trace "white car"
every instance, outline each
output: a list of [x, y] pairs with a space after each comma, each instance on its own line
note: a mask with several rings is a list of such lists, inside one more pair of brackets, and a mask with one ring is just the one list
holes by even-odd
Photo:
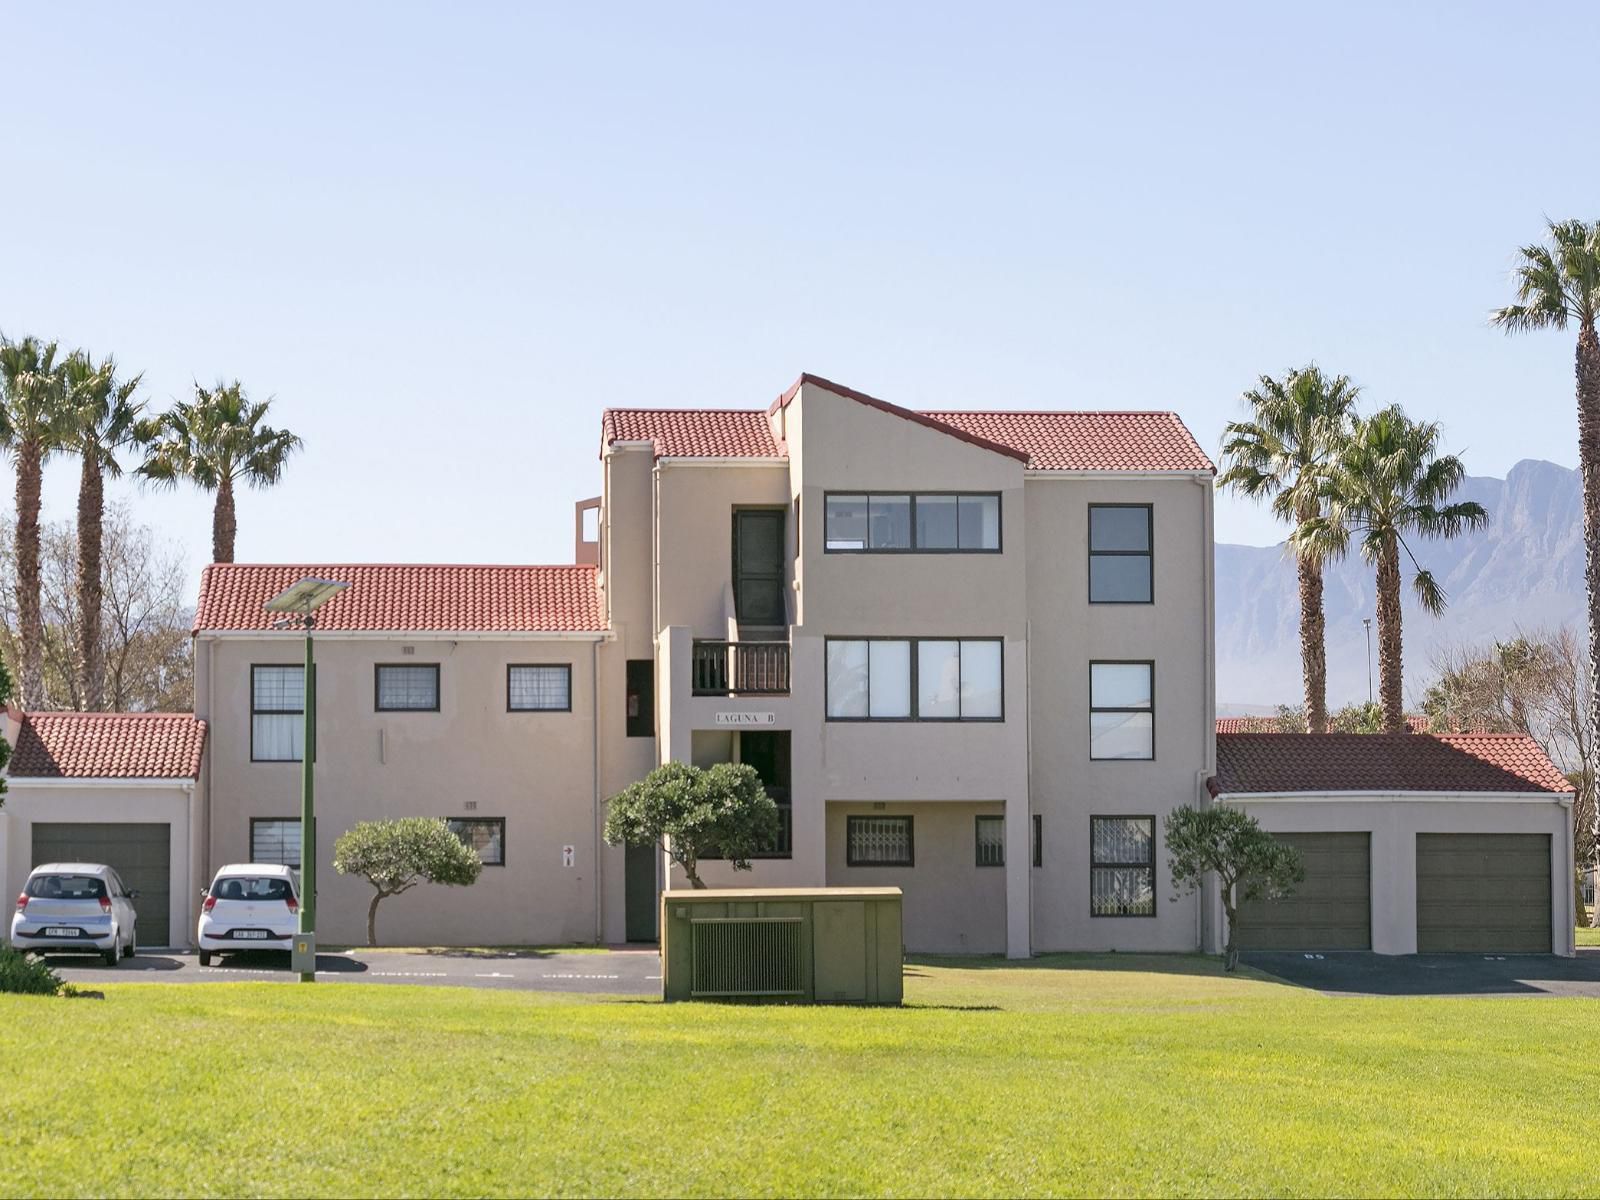
[[199, 965], [209, 966], [218, 952], [263, 949], [288, 951], [297, 929], [299, 903], [299, 882], [297, 872], [278, 864], [234, 864], [221, 867], [203, 899], [197, 934]]
[[137, 947], [136, 916], [132, 903], [138, 892], [129, 891], [113, 869], [104, 864], [54, 863], [34, 868], [17, 900], [10, 931], [10, 943], [17, 949], [39, 951], [71, 951], [100, 953], [108, 967], [116, 967], [122, 957], [133, 957]]

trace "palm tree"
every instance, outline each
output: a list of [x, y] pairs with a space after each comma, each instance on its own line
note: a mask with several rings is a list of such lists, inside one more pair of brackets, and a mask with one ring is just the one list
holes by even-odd
[[77, 599], [79, 615], [77, 666], [80, 701], [86, 711], [97, 711], [103, 706], [105, 665], [101, 634], [104, 477], [122, 474], [117, 452], [134, 442], [141, 405], [133, 399], [143, 376], [119, 381], [114, 360], [108, 356], [97, 366], [86, 352], [74, 352], [63, 366], [64, 405], [68, 420], [63, 434], [64, 448], [79, 454], [81, 461], [78, 513]]
[[175, 485], [179, 479], [189, 479], [202, 489], [216, 492], [213, 519], [213, 562], [233, 562], [236, 527], [234, 484], [241, 481], [260, 488], [278, 483], [289, 456], [302, 445], [301, 439], [287, 431], [273, 429], [263, 424], [272, 402], [250, 403], [238, 381], [206, 389], [195, 383], [193, 402], [179, 402], [156, 421], [140, 422], [139, 439], [148, 445], [146, 460], [138, 473], [161, 484]]
[[1440, 425], [1410, 420], [1397, 404], [1356, 422], [1354, 433], [1321, 485], [1325, 514], [1301, 525], [1292, 540], [1319, 555], [1343, 553], [1351, 536], [1359, 536], [1362, 556], [1376, 567], [1376, 611], [1379, 644], [1380, 696], [1385, 733], [1407, 732], [1403, 701], [1402, 652], [1402, 549], [1412, 565], [1414, 591], [1424, 610], [1436, 616], [1445, 608], [1445, 594], [1429, 570], [1421, 568], [1408, 542], [1409, 536], [1450, 537], [1487, 524], [1488, 512], [1475, 501], [1448, 502], [1466, 474], [1458, 456], [1439, 454]]
[[[1270, 499], [1275, 516], [1297, 528], [1322, 514], [1319, 487], [1350, 432], [1358, 389], [1345, 375], [1329, 379], [1314, 364], [1288, 373], [1281, 381], [1262, 375], [1257, 387], [1243, 394], [1251, 417], [1226, 425], [1222, 452], [1225, 468], [1216, 485], [1257, 500]], [[1315, 734], [1327, 731], [1325, 624], [1323, 601], [1323, 557], [1310, 546], [1291, 544], [1297, 560], [1301, 648], [1306, 728]]]
[[16, 594], [21, 657], [18, 702], [25, 710], [43, 703], [43, 630], [40, 607], [40, 494], [43, 462], [60, 444], [62, 425], [62, 381], [55, 342], [43, 343], [30, 336], [13, 342], [0, 335], [0, 444], [13, 458], [16, 470]]

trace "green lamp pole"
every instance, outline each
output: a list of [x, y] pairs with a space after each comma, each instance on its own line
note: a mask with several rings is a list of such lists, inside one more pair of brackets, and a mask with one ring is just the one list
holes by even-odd
[[304, 631], [303, 715], [304, 721], [301, 778], [301, 889], [295, 959], [299, 964], [300, 980], [309, 983], [315, 981], [315, 952], [317, 845], [314, 794], [314, 770], [316, 750], [316, 682], [313, 642], [315, 610], [346, 588], [348, 583], [308, 577], [266, 603], [267, 610], [285, 614], [274, 623], [274, 628], [288, 629], [297, 626]]

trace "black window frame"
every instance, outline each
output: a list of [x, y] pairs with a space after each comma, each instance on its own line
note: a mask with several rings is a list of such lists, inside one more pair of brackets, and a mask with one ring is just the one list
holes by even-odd
[[[1157, 758], [1156, 684], [1155, 659], [1095, 659], [1090, 661], [1087, 681], [1090, 722], [1088, 731], [1089, 739], [1089, 761], [1099, 763], [1133, 763], [1154, 762]], [[1094, 714], [1102, 712], [1148, 714], [1150, 718], [1150, 755], [1141, 758], [1103, 757], [1095, 756], [1093, 744], [1094, 739], [1092, 719]], [[1096, 706], [1094, 702], [1093, 678], [1095, 666], [1145, 666], [1149, 669], [1151, 703], [1148, 708], [1121, 706]]]
[[[839, 723], [928, 723], [998, 724], [1006, 721], [1006, 685], [1005, 638], [1001, 636], [964, 637], [960, 636], [929, 636], [901, 637], [882, 635], [865, 636], [829, 636], [824, 638], [824, 721]], [[919, 715], [919, 645], [924, 642], [975, 642], [998, 643], [1001, 651], [1000, 711], [998, 716], [982, 716], [924, 717]], [[910, 713], [904, 717], [830, 716], [831, 690], [827, 667], [828, 646], [836, 642], [903, 642], [909, 645], [909, 687]], [[870, 706], [870, 649], [868, 693]]]
[[[300, 763], [304, 761], [304, 756], [292, 758], [262, 758], [257, 756], [255, 739], [254, 718], [259, 715], [304, 717], [307, 692], [304, 682], [305, 668], [304, 663], [267, 663], [251, 663], [250, 674], [250, 762], [255, 763]], [[261, 669], [275, 670], [290, 669], [301, 671], [303, 677], [302, 706], [297, 709], [257, 709], [256, 704], [256, 672]], [[314, 687], [315, 674], [314, 670], [311, 678]], [[315, 749], [313, 745], [313, 761], [315, 761]]]
[[[1125, 918], [1148, 919], [1157, 917], [1158, 901], [1158, 889], [1156, 885], [1157, 842], [1158, 828], [1155, 815], [1146, 813], [1098, 813], [1090, 815], [1090, 868], [1089, 877], [1090, 893], [1089, 914], [1091, 918]], [[1149, 912], [1095, 912], [1094, 885], [1095, 875], [1097, 870], [1145, 870], [1149, 872], [1150, 888]], [[1102, 862], [1095, 858], [1095, 836], [1094, 823], [1101, 820], [1112, 821], [1147, 821], [1150, 828], [1148, 862]]]
[[[905, 814], [849, 814], [846, 819], [846, 867], [862, 867], [866, 868], [881, 867], [893, 869], [910, 868], [915, 866], [915, 845], [914, 816]], [[884, 820], [903, 823], [905, 827], [907, 856], [902, 861], [860, 860], [855, 855], [853, 831], [859, 822]]]
[[[1089, 503], [1085, 529], [1088, 558], [1086, 573], [1086, 593], [1090, 604], [1103, 605], [1153, 605], [1155, 600], [1154, 544], [1153, 503], [1108, 503]], [[1149, 598], [1141, 600], [1096, 600], [1093, 594], [1093, 560], [1100, 557], [1142, 557], [1149, 560]], [[1093, 540], [1093, 512], [1099, 509], [1143, 509], [1146, 515], [1147, 547], [1144, 551], [1108, 550], [1095, 550]]]
[[[437, 713], [441, 711], [442, 692], [441, 664], [437, 662], [409, 663], [379, 662], [374, 664], [374, 713]], [[381, 699], [381, 678], [384, 670], [432, 670], [435, 701], [431, 707], [385, 706]]]
[[[249, 854], [246, 861], [252, 863], [261, 862], [256, 856], [256, 828], [258, 824], [292, 824], [298, 827], [302, 826], [301, 816], [289, 816], [287, 817], [250, 817], [249, 822]], [[301, 870], [303, 866], [304, 841], [302, 832], [300, 845], [302, 862], [278, 864], [286, 866], [293, 870]]]
[[[885, 489], [848, 489], [836, 488], [823, 492], [823, 553], [850, 555], [956, 554], [996, 555], [1004, 552], [1004, 509], [1003, 492], [974, 490], [930, 490], [916, 491]], [[909, 498], [909, 547], [886, 547], [836, 548], [828, 546], [828, 503], [834, 497], [867, 497], [904, 497]], [[952, 497], [958, 501], [958, 540], [959, 536], [959, 500], [964, 497], [996, 500], [997, 510], [997, 546], [990, 548], [934, 547], [924, 548], [917, 546], [917, 529], [916, 508], [919, 497]]]
[[[456, 823], [471, 824], [498, 824], [499, 830], [500, 860], [496, 862], [482, 861], [484, 867], [504, 867], [507, 862], [506, 817], [447, 816], [442, 818], [450, 827]], [[460, 838], [460, 832], [451, 827], [451, 832]], [[463, 844], [476, 849], [463, 838]]]
[[[505, 694], [506, 712], [511, 713], [571, 713], [573, 700], [572, 667], [571, 662], [528, 662], [526, 663], [507, 663], [505, 679], [506, 683]], [[512, 703], [511, 681], [513, 672], [519, 669], [559, 669], [566, 673], [566, 704], [562, 707], [537, 707], [515, 706]]]
[[1034, 813], [1031, 818], [1033, 841], [1031, 852], [1032, 867], [1037, 868], [1043, 868], [1043, 847], [1042, 814]]
[[[979, 868], [1005, 867], [1005, 818], [1003, 814], [979, 814], [974, 817], [975, 845], [975, 866]], [[987, 821], [999, 825], [999, 856], [997, 861], [984, 861], [982, 829]]]
[[[631, 738], [656, 737], [655, 688], [655, 660], [651, 659], [627, 659], [625, 666], [625, 736]], [[637, 696], [639, 710], [636, 715], [627, 708]], [[508, 703], [509, 699], [509, 678], [508, 674]]]

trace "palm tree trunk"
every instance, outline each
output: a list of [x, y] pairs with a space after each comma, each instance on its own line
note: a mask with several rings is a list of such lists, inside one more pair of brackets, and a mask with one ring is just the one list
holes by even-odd
[[[1600, 745], [1600, 340], [1592, 322], [1584, 321], [1580, 327], [1576, 351], [1576, 371], [1580, 469], [1583, 489], [1583, 521], [1586, 562], [1585, 574], [1588, 628], [1589, 709], [1586, 720], [1591, 745]], [[1600, 924], [1600, 897], [1596, 897], [1596, 921]], [[1600, 863], [1600, 844], [1597, 844], [1597, 863]], [[1597, 809], [1597, 827], [1600, 827], [1600, 809]]]
[[39, 520], [43, 450], [37, 441], [24, 441], [17, 448], [16, 507], [16, 595], [21, 656], [18, 704], [25, 710], [43, 706], [43, 632], [40, 604], [40, 541]]
[[233, 563], [236, 529], [236, 519], [232, 479], [224, 474], [219, 484], [214, 505], [213, 524], [213, 562]]
[[1386, 733], [1406, 733], [1403, 697], [1401, 578], [1398, 538], [1391, 533], [1384, 538], [1377, 565], [1376, 614], [1378, 628], [1380, 685], [1380, 701]]
[[1321, 734], [1327, 732], [1325, 625], [1321, 563], [1301, 556], [1297, 563], [1300, 612], [1300, 630], [1305, 712], [1308, 732]]
[[77, 659], [80, 701], [85, 711], [100, 711], [104, 703], [104, 659], [101, 634], [104, 493], [102, 468], [95, 447], [86, 445], [83, 449], [78, 509], [78, 536], [77, 595], [79, 615], [79, 637]]

